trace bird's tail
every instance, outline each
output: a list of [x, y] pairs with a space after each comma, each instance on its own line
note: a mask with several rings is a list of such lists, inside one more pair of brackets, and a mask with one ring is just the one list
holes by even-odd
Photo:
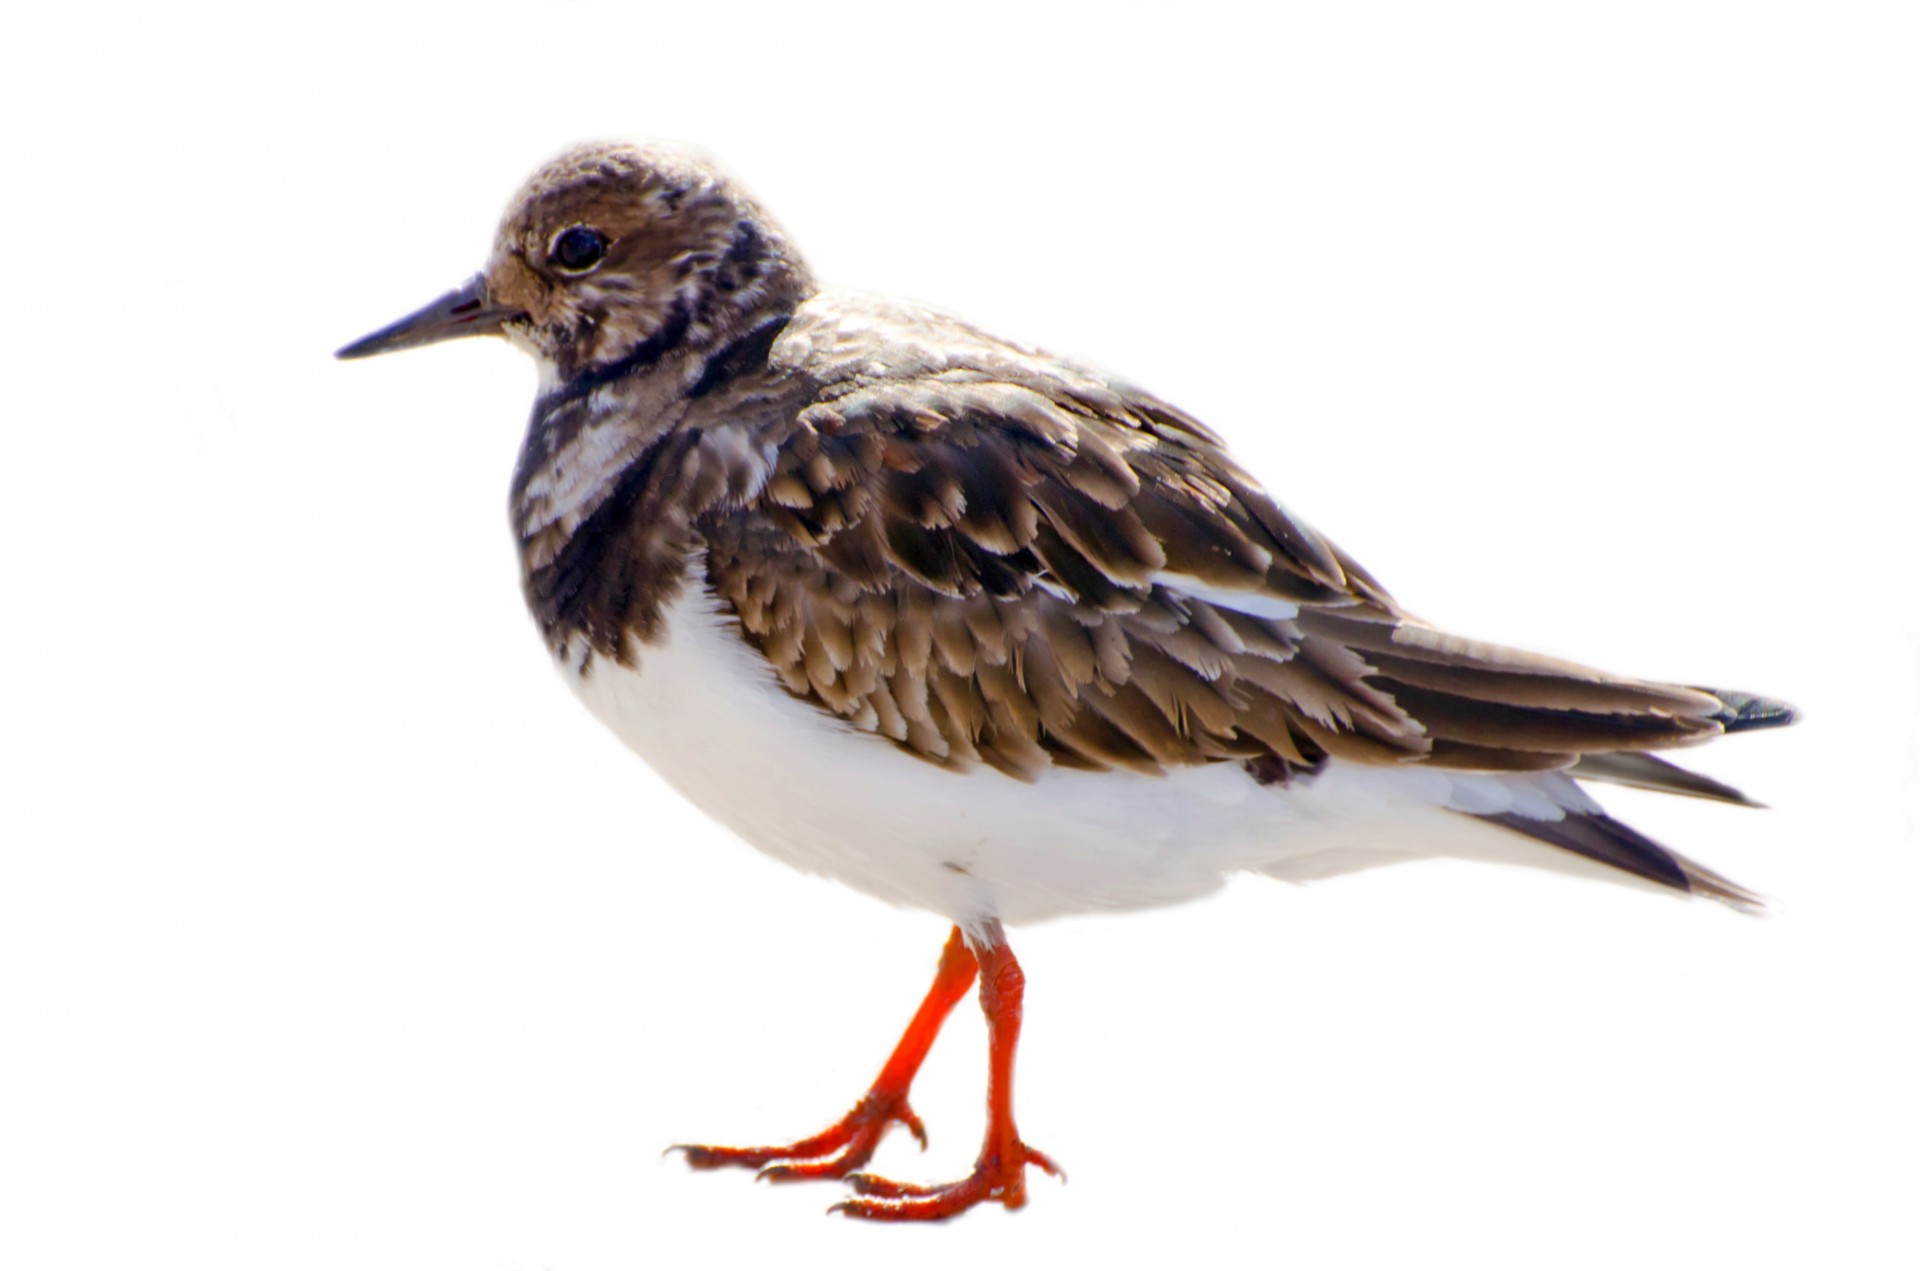
[[1799, 714], [1794, 707], [1784, 702], [1738, 691], [1700, 688], [1722, 702], [1723, 710], [1713, 717], [1728, 734], [1739, 732], [1786, 726], [1796, 722]]
[[[1765, 912], [1769, 906], [1764, 898], [1595, 809], [1589, 813], [1570, 809], [1560, 821], [1539, 820], [1511, 814], [1483, 818], [1520, 833], [1677, 890], [1705, 896], [1747, 912]], [[1576, 778], [1751, 806], [1760, 806], [1739, 790], [1644, 751], [1613, 751], [1583, 754], [1567, 773]], [[1747, 693], [1701, 688], [1720, 702], [1723, 708], [1711, 717], [1727, 733], [1786, 726], [1796, 721], [1797, 711], [1786, 703]]]

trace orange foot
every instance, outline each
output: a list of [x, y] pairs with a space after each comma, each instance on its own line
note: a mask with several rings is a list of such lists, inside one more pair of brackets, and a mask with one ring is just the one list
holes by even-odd
[[782, 1146], [742, 1148], [683, 1144], [668, 1150], [681, 1152], [692, 1168], [709, 1169], [733, 1166], [759, 1169], [758, 1177], [772, 1181], [796, 1181], [845, 1177], [869, 1161], [892, 1122], [903, 1124], [925, 1149], [928, 1141], [924, 1127], [903, 1095], [876, 1090], [864, 1097], [845, 1117], [822, 1133]]
[[924, 1126], [908, 1104], [907, 1091], [949, 1012], [974, 982], [979, 964], [956, 926], [944, 949], [931, 988], [880, 1074], [868, 1092], [844, 1118], [822, 1133], [785, 1146], [744, 1148], [679, 1145], [691, 1167], [702, 1169], [738, 1166], [760, 1169], [760, 1176], [778, 1182], [843, 1177], [868, 1162], [892, 1122], [904, 1124], [924, 1148], [928, 1142]]
[[929, 1186], [898, 1183], [872, 1174], [848, 1174], [845, 1179], [861, 1197], [840, 1202], [828, 1211], [852, 1217], [880, 1221], [935, 1221], [954, 1217], [983, 1202], [997, 1201], [1012, 1211], [1026, 1204], [1025, 1169], [1031, 1164], [1064, 1181], [1064, 1174], [1047, 1156], [1015, 1139], [1007, 1148], [983, 1153], [969, 1177], [948, 1184]]
[[[943, 952], [933, 986], [868, 1094], [840, 1121], [821, 1134], [780, 1147], [740, 1148], [682, 1145], [679, 1149], [694, 1168], [759, 1167], [761, 1177], [779, 1181], [844, 1177], [860, 1195], [833, 1207], [832, 1212], [879, 1221], [942, 1220], [990, 1200], [1016, 1210], [1026, 1203], [1025, 1170], [1030, 1164], [1064, 1179], [1052, 1160], [1021, 1142], [1014, 1123], [1011, 1094], [1014, 1056], [1022, 1018], [1024, 976], [997, 922], [987, 922], [973, 945], [956, 925]], [[925, 1147], [925, 1130], [907, 1103], [907, 1091], [949, 1011], [978, 976], [989, 1041], [988, 1124], [983, 1148], [971, 1175], [954, 1183], [929, 1187], [905, 1184], [854, 1171], [869, 1160], [892, 1121], [903, 1123]]]

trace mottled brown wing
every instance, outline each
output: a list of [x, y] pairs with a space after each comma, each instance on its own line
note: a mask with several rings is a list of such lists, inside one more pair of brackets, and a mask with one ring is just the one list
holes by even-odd
[[1719, 699], [1696, 690], [1613, 679], [1576, 667], [1446, 636], [1406, 618], [1377, 583], [1336, 548], [1282, 510], [1198, 422], [1143, 394], [1003, 346], [990, 364], [852, 377], [823, 391], [778, 445], [770, 476], [751, 501], [700, 517], [709, 580], [792, 692], [931, 761], [963, 767], [980, 761], [1025, 778], [1054, 765], [1145, 770], [1236, 760], [1265, 780], [1282, 780], [1331, 756], [1376, 763], [1429, 762], [1472, 769], [1566, 768], [1584, 751], [1643, 751], [1718, 732]]

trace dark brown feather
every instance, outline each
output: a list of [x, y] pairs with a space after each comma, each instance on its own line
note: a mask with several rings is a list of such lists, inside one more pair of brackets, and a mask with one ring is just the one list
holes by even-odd
[[[737, 610], [746, 636], [815, 704], [942, 765], [983, 761], [1025, 777], [1047, 766], [1156, 768], [1265, 757], [1300, 772], [1330, 755], [1354, 761], [1519, 772], [1571, 767], [1584, 752], [1642, 751], [1717, 734], [1719, 699], [1694, 689], [1635, 681], [1444, 634], [1407, 619], [1366, 571], [1270, 500], [1197, 423], [1142, 394], [915, 311], [918, 343], [889, 343], [875, 320], [840, 328], [804, 312], [787, 325], [768, 362], [800, 406], [766, 429], [776, 439], [772, 471], [752, 496], [698, 513], [709, 584]], [[1184, 593], [1161, 572], [1301, 608], [1295, 620], [1262, 618]], [[844, 616], [799, 598], [844, 594]], [[823, 624], [829, 631], [799, 639], [791, 625]]]
[[1538, 820], [1514, 814], [1486, 815], [1478, 818], [1678, 891], [1707, 896], [1740, 909], [1760, 911], [1766, 908], [1763, 898], [1604, 814], [1569, 813], [1559, 821]]

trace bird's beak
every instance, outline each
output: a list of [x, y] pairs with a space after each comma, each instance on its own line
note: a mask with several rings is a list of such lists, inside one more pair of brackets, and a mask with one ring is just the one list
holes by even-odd
[[361, 358], [469, 336], [498, 334], [506, 323], [525, 314], [521, 310], [489, 301], [484, 274], [478, 274], [461, 286], [411, 314], [338, 350], [336, 356], [343, 359]]

